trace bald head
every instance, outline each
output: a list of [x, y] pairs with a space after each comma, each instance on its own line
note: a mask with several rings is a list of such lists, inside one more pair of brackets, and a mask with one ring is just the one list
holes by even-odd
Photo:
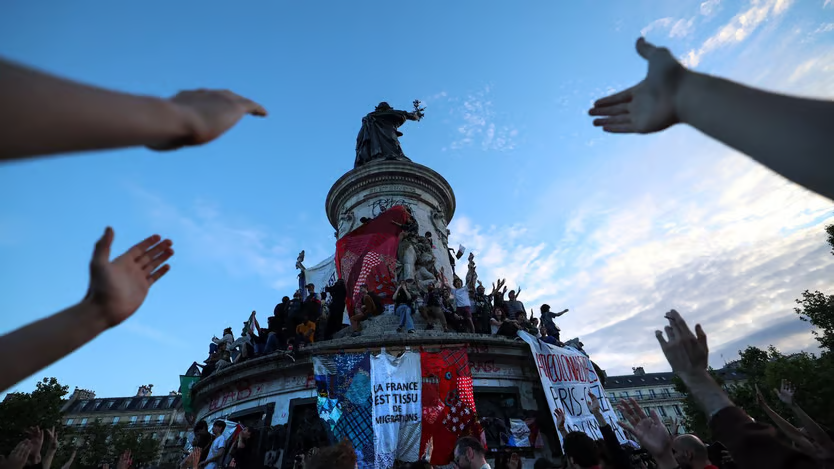
[[673, 440], [672, 447], [676, 459], [682, 468], [697, 468], [704, 467], [709, 459], [707, 447], [697, 436], [689, 434], [685, 434], [677, 437]]

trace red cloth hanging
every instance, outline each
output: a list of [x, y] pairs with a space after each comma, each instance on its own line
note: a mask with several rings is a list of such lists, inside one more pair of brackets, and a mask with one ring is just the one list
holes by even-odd
[[378, 294], [384, 304], [393, 304], [392, 296], [396, 288], [396, 269], [399, 235], [402, 231], [401, 225], [405, 223], [409, 216], [404, 206], [395, 206], [386, 210], [375, 218], [347, 234], [336, 242], [336, 265], [339, 277], [344, 279], [348, 293], [346, 303], [349, 316], [354, 315], [354, 305], [358, 299], [359, 290], [362, 284], [366, 284], [369, 292]]

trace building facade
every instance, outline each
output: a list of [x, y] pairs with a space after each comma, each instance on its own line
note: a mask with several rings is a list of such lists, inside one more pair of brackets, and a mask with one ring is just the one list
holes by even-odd
[[119, 424], [126, 424], [128, 428], [135, 429], [159, 441], [160, 453], [158, 464], [165, 464], [179, 461], [189, 428], [181, 404], [181, 395], [174, 393], [164, 396], [152, 396], [152, 386], [141, 386], [135, 396], [125, 397], [97, 398], [94, 392], [76, 388], [62, 409], [64, 426], [80, 431], [97, 420], [104, 424], [114, 425]]
[[[612, 404], [622, 399], [635, 399], [647, 413], [653, 410], [657, 412], [664, 424], [671, 433], [684, 433], [688, 431], [684, 425], [684, 400], [686, 395], [675, 390], [673, 379], [675, 375], [673, 372], [651, 373], [646, 373], [642, 367], [635, 367], [631, 375], [607, 376], [605, 387]], [[724, 381], [724, 387], [731, 386], [742, 383], [745, 378], [736, 368], [735, 364], [731, 363], [714, 372]], [[623, 415], [617, 410], [618, 417], [622, 419]]]

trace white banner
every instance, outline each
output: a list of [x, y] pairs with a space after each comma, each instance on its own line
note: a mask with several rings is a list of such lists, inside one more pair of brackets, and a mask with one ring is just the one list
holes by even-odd
[[556, 425], [555, 409], [562, 409], [565, 414], [565, 424], [568, 431], [582, 431], [594, 439], [603, 439], [596, 420], [588, 408], [588, 394], [592, 393], [598, 398], [605, 418], [616, 434], [621, 443], [626, 443], [626, 438], [617, 422], [618, 418], [612, 408], [600, 381], [589, 358], [572, 347], [559, 347], [548, 344], [525, 332], [519, 330], [518, 335], [530, 346], [552, 416]]
[[398, 358], [383, 351], [379, 355], [371, 356], [371, 373], [372, 395], [374, 400], [373, 411], [373, 426], [376, 469], [390, 469], [396, 460], [411, 462], [419, 460], [422, 420], [422, 388], [421, 357], [419, 352], [406, 351]]
[[311, 284], [315, 285], [315, 291], [320, 292], [327, 286], [335, 284], [337, 278], [335, 260], [335, 254], [311, 268], [304, 269], [305, 284]]

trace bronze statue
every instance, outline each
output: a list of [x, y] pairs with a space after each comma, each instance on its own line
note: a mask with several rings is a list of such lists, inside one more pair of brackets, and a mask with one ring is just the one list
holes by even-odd
[[356, 150], [355, 168], [376, 160], [404, 160], [411, 161], [404, 155], [397, 137], [404, 135], [397, 129], [408, 120], [418, 121], [422, 119], [424, 108], [420, 108], [420, 101], [414, 100], [414, 110], [410, 112], [395, 110], [386, 102], [381, 102], [374, 111], [366, 115], [362, 120], [362, 126], [357, 137]]

